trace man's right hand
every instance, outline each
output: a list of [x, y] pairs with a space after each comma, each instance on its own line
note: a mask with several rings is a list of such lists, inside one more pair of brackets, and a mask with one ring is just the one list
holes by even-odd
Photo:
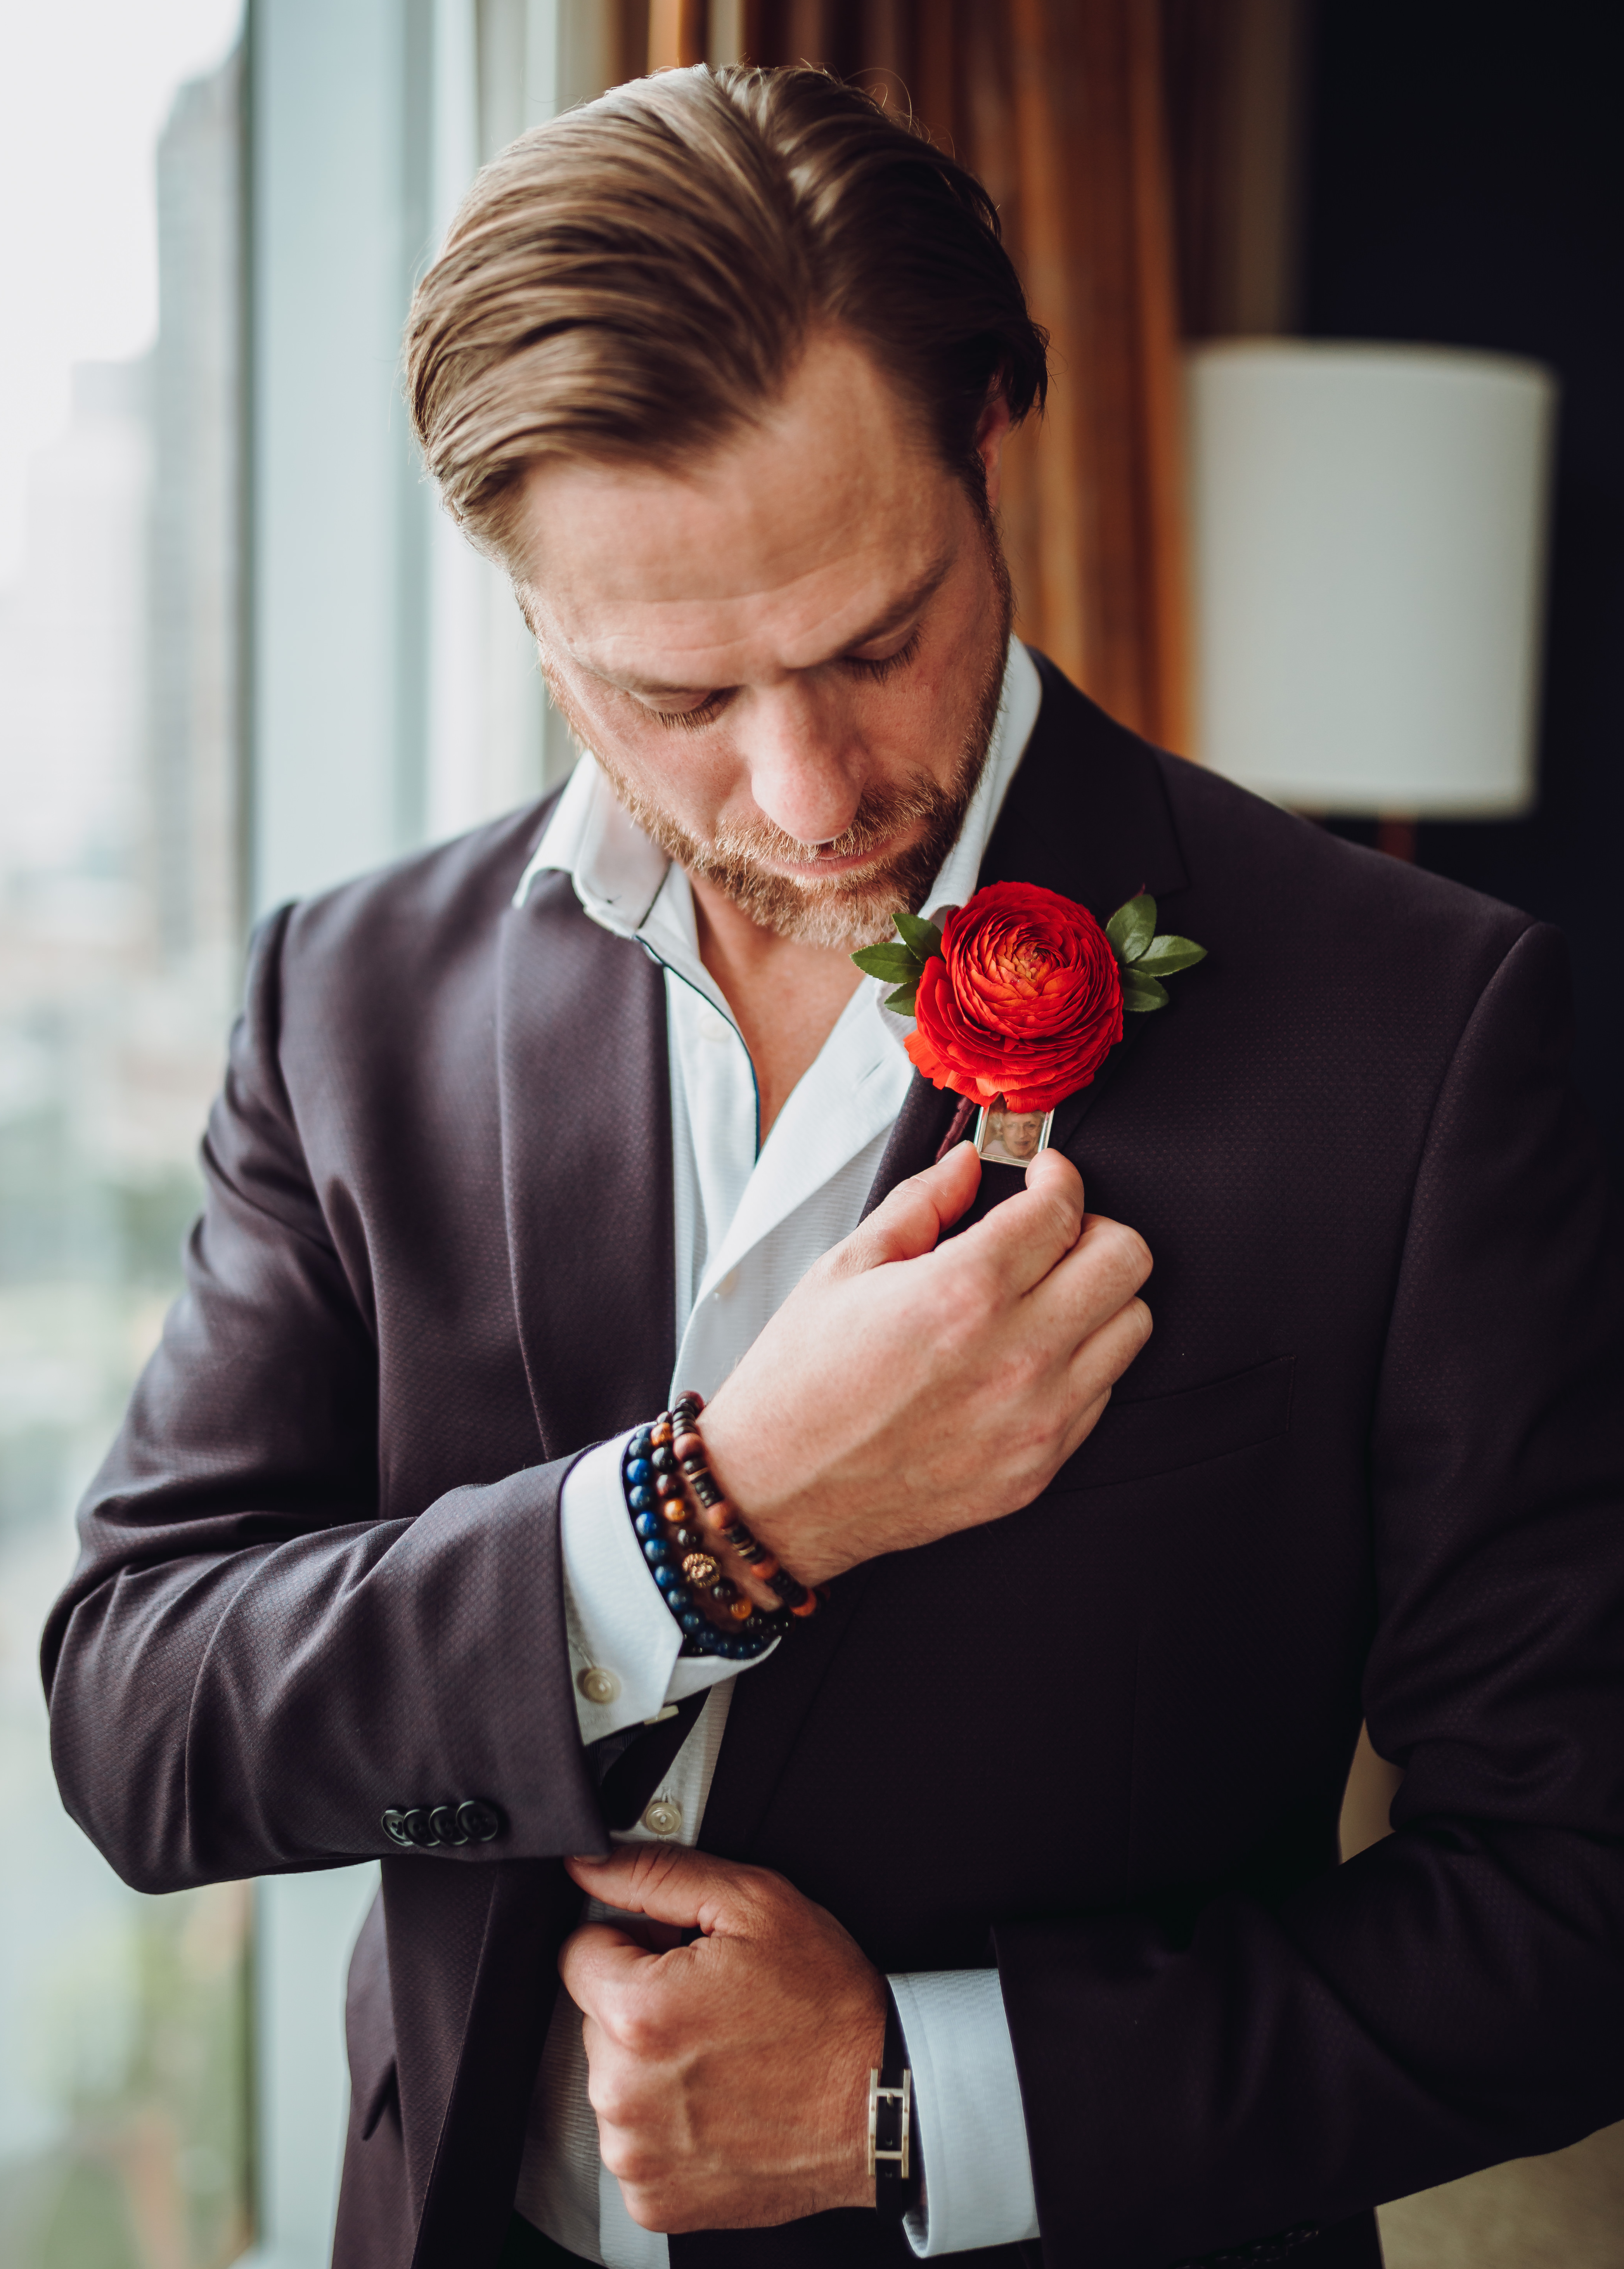
[[974, 1200], [981, 1164], [969, 1142], [903, 1186], [806, 1275], [706, 1408], [701, 1428], [715, 1477], [754, 1532], [803, 1583], [819, 1584], [866, 1560], [1001, 1518], [1031, 1502], [1089, 1434], [1152, 1328], [1149, 1311], [1137, 1295], [1152, 1268], [1145, 1242], [1126, 1226], [1083, 1212], [1083, 1186], [1075, 1167], [1058, 1151], [1042, 1151], [1028, 1170], [1026, 1188], [945, 1245], [938, 1240]]

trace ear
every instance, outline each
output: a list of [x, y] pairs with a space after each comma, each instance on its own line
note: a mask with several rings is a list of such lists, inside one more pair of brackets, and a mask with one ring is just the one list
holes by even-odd
[[988, 513], [997, 513], [1001, 491], [1001, 460], [1005, 442], [1014, 427], [1002, 385], [995, 385], [978, 419], [973, 443], [983, 465]]

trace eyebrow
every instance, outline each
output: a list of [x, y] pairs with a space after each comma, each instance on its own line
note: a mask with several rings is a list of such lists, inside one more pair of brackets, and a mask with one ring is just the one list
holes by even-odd
[[[816, 668], [839, 659], [897, 629], [934, 595], [952, 565], [950, 555], [943, 555], [932, 565], [862, 630], [845, 641], [836, 652], [801, 668]], [[599, 669], [588, 662], [585, 666], [605, 683], [623, 691], [644, 698], [665, 698], [723, 690], [712, 686], [651, 681]]]

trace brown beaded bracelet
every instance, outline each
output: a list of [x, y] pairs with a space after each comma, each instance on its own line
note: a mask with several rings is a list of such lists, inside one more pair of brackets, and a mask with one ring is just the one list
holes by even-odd
[[711, 1470], [697, 1423], [705, 1404], [698, 1393], [684, 1393], [660, 1423], [672, 1426], [671, 1446], [682, 1474], [699, 1504], [703, 1525], [750, 1567], [752, 1574], [769, 1586], [794, 1616], [804, 1619], [814, 1614], [825, 1595], [817, 1589], [803, 1585], [766, 1550], [728, 1501]]
[[762, 1653], [781, 1633], [781, 1607], [764, 1612], [726, 1574], [699, 1526], [690, 1524], [689, 1503], [671, 1446], [674, 1437], [672, 1416], [668, 1412], [651, 1427], [638, 1429], [627, 1442], [622, 1462], [623, 1490], [644, 1557], [668, 1607], [683, 1631], [682, 1653], [719, 1655], [746, 1661]]

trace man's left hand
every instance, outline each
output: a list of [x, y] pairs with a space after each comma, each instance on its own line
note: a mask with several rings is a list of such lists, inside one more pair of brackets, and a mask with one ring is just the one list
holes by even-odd
[[683, 1847], [637, 1844], [620, 1847], [607, 1860], [570, 1859], [570, 1874], [594, 1897], [673, 1931], [698, 1928], [704, 1935], [661, 1953], [613, 1925], [587, 1924], [567, 1940], [558, 1962], [565, 1988], [583, 2014], [591, 2102], [599, 2121], [602, 2160], [619, 2180], [629, 2214], [642, 2226], [662, 2233], [774, 2225], [833, 2207], [873, 2206], [874, 2186], [865, 2169], [868, 2072], [882, 2061], [887, 2004], [883, 1979], [835, 1918], [771, 1871], [732, 1864]]

